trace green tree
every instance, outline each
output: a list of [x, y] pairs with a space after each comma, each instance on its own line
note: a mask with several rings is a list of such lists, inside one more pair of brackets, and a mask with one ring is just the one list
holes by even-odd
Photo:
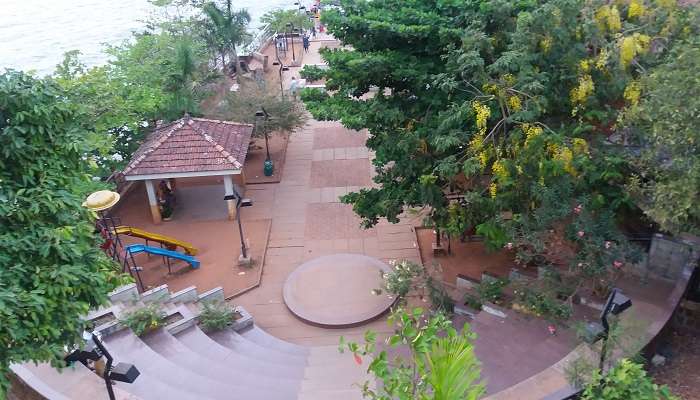
[[[619, 215], [638, 212], [624, 186], [633, 170], [622, 147], [624, 132], [615, 125], [634, 92], [636, 79], [665, 60], [668, 49], [678, 40], [698, 33], [697, 11], [675, 6], [675, 2], [656, 2], [639, 7], [639, 2], [611, 4], [604, 0], [488, 1], [412, 0], [340, 0], [340, 9], [327, 11], [323, 17], [329, 31], [347, 46], [321, 53], [330, 68], [324, 72], [328, 94], [303, 92], [308, 109], [318, 119], [340, 120], [348, 128], [369, 130], [368, 147], [375, 151], [376, 187], [349, 194], [342, 199], [351, 205], [367, 227], [385, 218], [394, 223], [407, 208], [425, 208], [436, 226], [454, 234], [463, 229], [478, 228], [491, 248], [526, 242], [525, 238], [538, 237], [541, 244], [554, 242], [546, 235], [557, 230], [580, 251], [569, 260], [569, 273], [590, 282], [608, 276], [617, 265], [633, 255], [616, 225]], [[462, 211], [477, 204], [484, 213]]]
[[281, 9], [276, 9], [267, 12], [261, 17], [261, 21], [264, 25], [262, 27], [264, 37], [269, 38], [278, 33], [283, 33], [288, 31], [289, 29], [286, 25], [291, 24], [296, 29], [309, 29], [313, 26], [313, 22], [311, 20], [305, 13], [301, 13], [296, 9], [289, 10]]
[[[423, 310], [418, 308], [409, 313], [401, 309], [392, 313], [388, 321], [395, 326], [395, 332], [387, 340], [388, 348], [378, 349], [376, 345], [376, 334], [370, 331], [365, 333], [365, 343], [359, 344], [353, 342], [347, 343], [341, 338], [340, 352], [347, 349], [354, 354], [356, 362], [362, 363], [364, 357], [369, 357], [371, 361], [367, 369], [380, 383], [376, 387], [368, 381], [361, 383], [364, 398], [375, 400], [476, 400], [485, 393], [484, 387], [480, 382], [480, 364], [474, 353], [473, 344], [474, 336], [466, 323], [461, 332], [453, 328], [451, 321], [439, 312], [428, 319], [423, 314]], [[390, 358], [389, 352], [394, 353], [400, 348], [409, 350], [410, 356], [406, 358], [399, 356]]]
[[650, 377], [648, 377], [642, 366], [634, 363], [628, 360], [621, 360], [616, 366], [609, 371], [601, 378], [600, 374], [596, 372], [590, 384], [585, 387], [581, 400], [626, 400], [630, 399], [637, 400], [677, 400], [678, 398], [672, 395], [667, 387], [654, 384]]
[[57, 67], [54, 76], [56, 80], [75, 104], [80, 104], [96, 130], [112, 141], [114, 153], [107, 157], [98, 156], [98, 163], [107, 169], [106, 174], [122, 166], [130, 157], [147, 131], [155, 126], [155, 121], [163, 119], [170, 120], [179, 118], [186, 112], [197, 114], [199, 102], [204, 95], [203, 84], [208, 78], [206, 67], [206, 52], [201, 43], [188, 36], [178, 36], [165, 31], [157, 34], [151, 33], [137, 34], [132, 39], [115, 46], [108, 46], [107, 51], [112, 57], [107, 65], [88, 68], [79, 60], [79, 51], [67, 52], [64, 59]]
[[674, 233], [689, 232], [695, 234], [700, 234], [700, 153], [700, 131], [697, 126], [700, 107], [700, 99], [697, 95], [700, 90], [700, 40], [696, 37], [676, 45], [671, 51], [666, 62], [649, 72], [632, 89], [640, 92], [631, 96], [640, 96], [638, 103], [631, 105], [626, 114], [625, 122], [631, 128], [634, 141], [642, 146], [642, 158], [635, 155], [630, 159], [636, 166], [637, 176], [630, 185], [633, 193], [638, 196], [645, 212], [665, 230]]
[[[225, 4], [220, 6], [213, 2], [205, 3], [202, 7], [202, 11], [206, 17], [206, 28], [210, 33], [209, 38], [214, 41], [211, 43], [218, 48], [221, 58], [223, 70], [226, 70], [226, 57], [227, 55], [233, 58], [236, 69], [239, 73], [240, 67], [239, 57], [237, 49], [250, 41], [252, 37], [247, 28], [251, 18], [246, 9], [237, 10], [233, 10], [231, 0], [225, 0]], [[241, 73], [236, 74], [237, 80]]]
[[14, 70], [0, 74], [0, 197], [0, 295], [0, 398], [7, 387], [8, 366], [12, 363], [48, 361], [59, 363], [63, 356], [64, 348], [80, 342], [84, 323], [81, 318], [90, 309], [106, 302], [108, 293], [118, 284], [118, 269], [100, 250], [90, 214], [80, 205], [92, 186], [87, 156], [104, 143], [99, 136], [93, 134], [75, 105], [70, 102], [65, 92], [49, 79], [39, 80]]

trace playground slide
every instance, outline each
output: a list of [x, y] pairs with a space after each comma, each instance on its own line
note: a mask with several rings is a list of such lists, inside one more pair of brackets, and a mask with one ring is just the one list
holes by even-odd
[[117, 234], [124, 234], [130, 236], [148, 240], [164, 244], [169, 250], [174, 250], [178, 247], [182, 247], [187, 255], [193, 256], [197, 254], [198, 250], [191, 244], [187, 242], [181, 241], [171, 237], [146, 231], [136, 228], [128, 226], [119, 226], [115, 228]]
[[194, 257], [181, 253], [161, 248], [156, 247], [146, 246], [142, 244], [134, 244], [126, 247], [126, 252], [133, 254], [144, 252], [151, 254], [163, 256], [181, 260], [188, 262], [194, 269], [199, 268], [200, 262]]

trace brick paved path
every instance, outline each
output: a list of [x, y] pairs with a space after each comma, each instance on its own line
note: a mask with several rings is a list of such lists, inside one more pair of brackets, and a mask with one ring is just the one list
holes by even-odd
[[331, 330], [309, 326], [296, 319], [286, 308], [282, 299], [282, 287], [288, 275], [304, 261], [323, 255], [345, 252], [364, 254], [387, 261], [394, 259], [407, 259], [419, 262], [420, 257], [411, 220], [398, 224], [381, 223], [368, 231], [360, 228], [359, 219], [353, 212], [351, 206], [339, 203], [338, 196], [370, 185], [372, 173], [369, 150], [364, 146], [366, 134], [345, 129], [339, 123], [310, 120], [303, 128], [291, 135], [286, 157], [286, 162], [281, 182], [277, 184], [248, 186], [246, 195], [256, 201], [256, 207], [242, 211], [243, 220], [273, 217], [261, 287], [232, 300], [236, 304], [242, 305], [253, 314], [258, 325], [277, 337], [296, 343], [308, 345], [337, 344], [339, 336], [343, 335], [352, 340], [359, 340], [367, 328], [380, 332], [389, 331], [384, 318], [363, 326], [350, 329]]

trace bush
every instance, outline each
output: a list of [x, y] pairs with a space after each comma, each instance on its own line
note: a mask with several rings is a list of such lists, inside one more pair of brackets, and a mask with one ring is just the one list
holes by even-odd
[[520, 306], [522, 311], [530, 313], [553, 320], [567, 320], [572, 314], [573, 310], [569, 305], [556, 299], [555, 295], [551, 294], [546, 291], [540, 291], [527, 287], [523, 287], [513, 291]]
[[321, 79], [325, 77], [325, 70], [317, 66], [313, 65], [305, 65], [300, 72], [300, 76], [310, 81], [316, 81]]
[[124, 318], [119, 321], [129, 328], [138, 336], [155, 329], [159, 328], [164, 322], [166, 315], [162, 310], [158, 304], [151, 304], [133, 310], [127, 313]]
[[580, 399], [585, 400], [647, 399], [661, 400], [677, 400], [678, 398], [672, 395], [668, 387], [655, 384], [647, 375], [640, 364], [636, 364], [629, 360], [623, 359], [601, 379], [600, 375], [596, 370], [590, 384], [586, 387]]
[[476, 290], [478, 294], [480, 303], [489, 302], [495, 303], [502, 298], [503, 294], [503, 288], [508, 284], [508, 280], [504, 279], [487, 279], [489, 280], [484, 280], [477, 286]]
[[204, 302], [199, 318], [199, 323], [205, 332], [211, 332], [223, 330], [230, 325], [233, 321], [236, 313], [235, 309], [224, 302], [218, 301], [213, 302]]

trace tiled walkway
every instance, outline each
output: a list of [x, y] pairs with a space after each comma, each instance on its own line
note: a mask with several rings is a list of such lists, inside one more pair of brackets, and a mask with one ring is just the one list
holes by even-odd
[[243, 220], [273, 216], [261, 287], [234, 299], [233, 303], [242, 305], [254, 315], [257, 325], [279, 338], [304, 345], [335, 345], [342, 334], [351, 340], [359, 340], [368, 328], [382, 333], [389, 331], [384, 318], [364, 326], [348, 329], [326, 329], [310, 326], [298, 320], [287, 310], [282, 298], [282, 287], [289, 274], [303, 262], [319, 256], [337, 253], [360, 253], [387, 261], [398, 258], [419, 261], [420, 257], [411, 220], [396, 225], [383, 222], [374, 228], [366, 230], [359, 227], [360, 220], [353, 212], [351, 206], [340, 203], [338, 197], [371, 184], [371, 172], [370, 154], [364, 144], [366, 134], [347, 130], [338, 123], [311, 120], [303, 128], [292, 134], [287, 151], [284, 173], [279, 184], [249, 186], [246, 195], [255, 201], [257, 206], [243, 212]]

